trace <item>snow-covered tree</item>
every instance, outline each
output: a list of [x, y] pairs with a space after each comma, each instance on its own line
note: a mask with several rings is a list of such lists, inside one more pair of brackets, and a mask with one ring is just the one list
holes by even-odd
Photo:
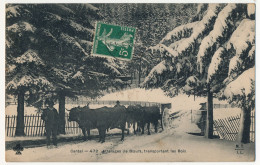
[[39, 58], [38, 53], [34, 50], [30, 49], [27, 51], [19, 57], [13, 58], [12, 63], [9, 63], [5, 66], [8, 68], [6, 72], [6, 92], [9, 94], [17, 95], [18, 97], [17, 116], [17, 122], [15, 135], [18, 136], [23, 136], [24, 134], [24, 103], [25, 95], [26, 93], [30, 95], [36, 95], [37, 92], [41, 91], [52, 90], [53, 86], [49, 80], [45, 77], [44, 71], [46, 71], [44, 67], [45, 67], [45, 63]]
[[102, 12], [102, 21], [120, 25], [124, 25], [137, 28], [135, 39], [135, 45], [134, 52], [132, 60], [126, 63], [127, 67], [126, 74], [130, 75], [134, 73], [138, 73], [138, 77], [142, 77], [146, 76], [149, 72], [157, 63], [161, 61], [160, 54], [155, 54], [150, 51], [145, 50], [150, 46], [158, 43], [163, 36], [168, 32], [166, 31], [172, 30], [174, 27], [182, 24], [188, 22], [189, 18], [195, 13], [195, 9], [192, 7], [197, 5], [195, 4], [96, 4]]
[[[230, 86], [240, 91], [242, 88], [231, 85], [234, 80], [242, 80], [237, 78], [247, 70], [254, 66], [255, 38], [254, 4], [210, 4], [207, 6], [199, 6], [198, 12], [191, 23], [179, 26], [165, 36], [158, 45], [150, 48], [156, 51], [161, 51], [164, 56], [164, 60], [151, 70], [150, 74], [146, 78], [142, 85], [148, 87], [152, 87], [159, 83], [161, 87], [166, 87], [165, 90], [170, 93], [175, 93], [181, 88], [186, 92], [190, 93], [207, 95], [208, 99], [207, 127], [205, 136], [211, 138], [213, 135], [213, 97], [221, 91]], [[241, 121], [245, 121], [241, 127], [241, 131], [244, 132], [248, 126], [248, 117], [244, 120], [242, 117]], [[242, 104], [237, 104], [245, 110], [242, 112], [248, 112], [254, 108], [251, 103], [244, 109]], [[227, 96], [231, 102], [238, 101], [240, 97], [231, 97], [229, 93]], [[161, 76], [167, 72], [172, 72], [167, 76]], [[252, 97], [253, 87], [249, 96]], [[241, 99], [245, 102], [249, 99]], [[247, 92], [245, 97], [249, 97]], [[246, 127], [242, 131], [242, 126]], [[249, 136], [248, 132], [242, 135], [246, 134]], [[247, 141], [239, 139], [243, 142]], [[164, 78], [159, 79], [160, 76]], [[255, 81], [251, 78], [253, 83]], [[250, 84], [247, 88], [251, 87]]]
[[[45, 90], [43, 94], [51, 92], [52, 97], [57, 98], [59, 102], [60, 128], [60, 133], [65, 133], [65, 97], [80, 94], [92, 97], [96, 97], [102, 94], [102, 90], [106, 90], [109, 86], [119, 86], [123, 83], [117, 79], [117, 75], [121, 75], [120, 66], [114, 61], [109, 59], [98, 57], [94, 57], [90, 55], [94, 31], [94, 22], [99, 19], [98, 9], [92, 5], [88, 4], [6, 4], [6, 66], [12, 70], [13, 67], [23, 66], [23, 70], [19, 69], [13, 73], [6, 72], [7, 80], [7, 89], [11, 94], [16, 94], [20, 88], [11, 88], [9, 87], [17, 83], [21, 86], [27, 86], [29, 90], [31, 88], [27, 84], [33, 84], [37, 87], [34, 95], [28, 95], [34, 97], [39, 97], [39, 93], [43, 85], [53, 86], [53, 89]], [[18, 116], [23, 116], [24, 104], [18, 106]], [[16, 63], [14, 59], [22, 61], [23, 63]], [[21, 78], [21, 84], [17, 79]], [[18, 100], [24, 100], [18, 96]], [[47, 81], [50, 85], [45, 84]], [[19, 133], [16, 135], [24, 135]], [[22, 125], [21, 123], [16, 126]]]

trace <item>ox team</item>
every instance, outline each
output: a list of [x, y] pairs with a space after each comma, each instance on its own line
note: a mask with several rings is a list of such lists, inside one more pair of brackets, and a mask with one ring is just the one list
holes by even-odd
[[[127, 108], [122, 105], [121, 106], [119, 100], [114, 107], [105, 107], [94, 109], [89, 109], [89, 104], [84, 107], [76, 107], [71, 109], [69, 113], [69, 121], [76, 121], [81, 129], [84, 136], [84, 140], [90, 140], [90, 130], [97, 128], [99, 133], [99, 142], [104, 143], [106, 135], [106, 130], [115, 128], [119, 128], [122, 132], [121, 139], [122, 142], [124, 139], [124, 135], [126, 124], [128, 122], [128, 127], [133, 124], [134, 134], [139, 131], [144, 135], [144, 128], [147, 123], [148, 136], [150, 133], [150, 123], [154, 124], [155, 132], [159, 131], [157, 128], [158, 124], [158, 120], [162, 119], [161, 118], [159, 106], [143, 107], [140, 105], [131, 105]], [[54, 131], [54, 145], [56, 145], [56, 135]], [[47, 145], [49, 145], [49, 137], [47, 137]], [[137, 129], [135, 127], [137, 123]], [[129, 129], [128, 132], [129, 135]]]

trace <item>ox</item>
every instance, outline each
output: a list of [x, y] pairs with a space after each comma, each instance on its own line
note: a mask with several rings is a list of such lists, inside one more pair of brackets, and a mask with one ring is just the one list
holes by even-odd
[[139, 127], [143, 121], [144, 117], [144, 112], [142, 110], [142, 106], [140, 105], [130, 105], [129, 107], [128, 105], [127, 112], [127, 121], [129, 125], [128, 128], [132, 123], [134, 132], [135, 135], [136, 133], [137, 132], [135, 127], [137, 123], [137, 128], [139, 128]]
[[154, 126], [156, 134], [158, 131], [158, 120], [160, 120], [161, 119], [160, 110], [158, 106], [152, 106], [150, 107], [142, 107], [144, 115], [144, 119], [142, 123], [141, 121], [142, 133], [143, 135], [144, 133], [144, 127], [145, 123], [147, 123], [148, 135], [150, 135], [150, 124], [151, 122]]
[[140, 105], [131, 105], [127, 108], [128, 116], [127, 121], [132, 124], [133, 124], [134, 132], [136, 135], [135, 124], [136, 122], [139, 128], [140, 126], [142, 130], [142, 134], [144, 134], [144, 128], [146, 123], [147, 125], [148, 135], [150, 135], [150, 123], [152, 123], [153, 124], [155, 128], [155, 132], [158, 132], [157, 125], [158, 127], [158, 119], [159, 121], [161, 117], [160, 112], [160, 110], [158, 106], [144, 107], [143, 107]]
[[115, 128], [119, 128], [122, 130], [122, 134], [121, 139], [123, 142], [124, 138], [124, 133], [127, 115], [126, 117], [126, 108], [123, 106], [118, 106], [110, 108], [108, 107], [104, 107], [95, 109], [91, 109], [90, 110], [88, 106], [82, 108], [78, 107], [76, 108], [72, 108], [70, 111], [69, 117], [69, 121], [76, 121], [81, 129], [84, 136], [84, 140], [86, 140], [86, 130], [88, 134], [88, 139], [90, 139], [90, 129], [97, 128], [99, 132], [99, 142], [103, 143], [104, 142], [105, 142], [106, 131], [109, 127], [111, 129]]

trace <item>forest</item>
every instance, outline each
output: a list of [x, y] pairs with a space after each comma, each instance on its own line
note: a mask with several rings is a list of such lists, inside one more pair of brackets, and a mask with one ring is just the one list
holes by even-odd
[[[76, 98], [79, 94], [91, 98], [97, 98], [112, 88], [119, 90], [123, 88], [128, 84], [120, 78], [130, 76], [133, 80], [134, 72], [138, 74], [139, 86], [146, 89], [155, 88], [162, 88], [168, 96], [174, 97], [182, 92], [190, 95], [207, 97], [207, 124], [205, 136], [211, 139], [213, 135], [213, 98], [226, 99], [243, 110], [238, 142], [249, 143], [250, 113], [255, 107], [255, 4], [147, 4], [6, 4], [6, 40], [5, 44], [6, 52], [6, 95], [12, 95], [16, 97], [18, 102], [17, 109], [18, 114], [16, 136], [24, 136], [24, 109], [25, 103], [40, 108], [45, 98], [51, 98], [59, 103], [59, 115], [62, 122], [59, 128], [60, 134], [65, 133], [64, 121], [65, 109], [65, 97]], [[91, 55], [95, 25], [97, 21], [118, 25], [133, 27], [137, 29], [134, 55], [132, 61], [124, 61], [114, 58], [95, 57]], [[140, 82], [142, 77], [144, 81]]]

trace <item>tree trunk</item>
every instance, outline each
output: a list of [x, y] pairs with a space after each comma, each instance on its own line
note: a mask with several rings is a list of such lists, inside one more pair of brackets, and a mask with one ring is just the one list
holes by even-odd
[[139, 71], [138, 80], [138, 87], [140, 85], [141, 81], [141, 58], [140, 56], [139, 62], [140, 62], [139, 66], [139, 70], [138, 73]]
[[19, 91], [18, 95], [18, 99], [17, 114], [17, 120], [16, 127], [15, 136], [25, 136], [24, 129], [24, 93], [26, 93], [22, 90], [20, 91]]
[[238, 134], [237, 138], [237, 142], [246, 143], [250, 143], [250, 130], [251, 118], [251, 114], [249, 109], [244, 108], [242, 111], [240, 121], [240, 125]]
[[206, 128], [205, 137], [210, 139], [213, 138], [213, 94], [210, 90], [210, 87], [208, 87], [207, 106], [207, 115]]
[[134, 76], [133, 78], [133, 72], [131, 72], [131, 85], [133, 84], [133, 80]]
[[60, 93], [59, 94], [59, 133], [61, 134], [65, 134], [65, 96], [63, 92], [62, 92]]

